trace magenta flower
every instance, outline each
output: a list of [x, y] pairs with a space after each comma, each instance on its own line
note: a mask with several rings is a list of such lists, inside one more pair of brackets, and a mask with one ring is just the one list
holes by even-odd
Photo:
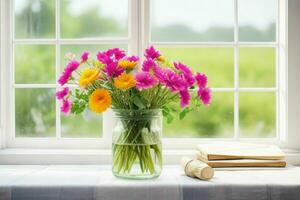
[[66, 100], [64, 100], [63, 99], [62, 104], [60, 108], [61, 112], [63, 112], [65, 114], [69, 114], [71, 109], [71, 104], [72, 106], [71, 102], [71, 100], [70, 102], [67, 98]]
[[192, 74], [183, 74], [182, 76], [183, 78], [186, 82], [186, 87], [188, 87], [188, 88], [192, 86], [193, 86], [196, 81]]
[[119, 60], [123, 58], [123, 56], [124, 58], [126, 54], [125, 54], [124, 50], [122, 50], [118, 48], [113, 48], [108, 50], [107, 49], [106, 54], [114, 60]]
[[[162, 84], [169, 88], [172, 92], [175, 92], [180, 91], [186, 89], [187, 86], [185, 81], [182, 77], [171, 70], [168, 69], [164, 70], [162, 75], [160, 71], [159, 74], [160, 72], [159, 76], [162, 76], [158, 78]], [[156, 74], [158, 74], [157, 72]]]
[[78, 61], [74, 60], [73, 60], [69, 62], [66, 67], [64, 71], [68, 73], [68, 74], [72, 74], [72, 72], [76, 70], [76, 68], [77, 70], [80, 64]]
[[189, 87], [193, 86], [193, 85], [196, 81], [191, 70], [187, 66], [180, 62], [177, 63], [175, 62], [173, 63], [175, 68], [181, 72], [182, 74], [183, 79], [186, 81], [187, 85], [187, 87]]
[[180, 98], [180, 106], [183, 108], [187, 106], [187, 104], [188, 106], [191, 98], [191, 97], [189, 92], [187, 91], [189, 90], [183, 90], [179, 92]]
[[131, 62], [138, 62], [139, 61], [139, 57], [137, 56], [130, 56], [125, 59]]
[[144, 61], [142, 65], [142, 70], [148, 72], [150, 72], [152, 69], [154, 72], [155, 68], [156, 68], [158, 67], [156, 63], [155, 63], [153, 59], [148, 59], [144, 60]]
[[100, 61], [102, 63], [107, 65], [113, 62], [113, 60], [108, 56], [106, 52], [98, 52], [97, 57], [98, 61]]
[[103, 70], [109, 78], [113, 78], [118, 76], [122, 74], [123, 73], [125, 69], [121, 67], [118, 66], [118, 62], [113, 62], [109, 64], [106, 64], [105, 68]]
[[70, 88], [66, 87], [61, 90], [56, 92], [56, 96], [58, 100], [62, 99], [69, 93], [69, 89]]
[[63, 72], [59, 78], [58, 81], [58, 83], [62, 86], [66, 84], [71, 76], [71, 73], [69, 72]]
[[80, 63], [75, 60], [73, 60], [69, 62], [64, 70], [64, 71], [59, 78], [58, 81], [59, 84], [62, 85], [66, 84], [72, 75], [72, 72], [76, 70], [79, 67]]
[[185, 74], [192, 74], [192, 71], [188, 68], [190, 67], [188, 67], [182, 63], [181, 62], [175, 63], [177, 62], [172, 63], [174, 64], [175, 68]]
[[148, 72], [144, 72], [142, 71], [138, 73], [135, 76], [136, 83], [136, 87], [139, 91], [140, 90], [148, 89], [154, 86], [158, 83], [158, 80], [154, 77]]
[[200, 100], [202, 101], [204, 105], [209, 105], [211, 102], [211, 89], [209, 88], [200, 88], [202, 87], [199, 88], [197, 93]]
[[154, 70], [154, 76], [158, 79], [160, 83], [163, 83], [165, 80], [165, 71], [167, 71], [159, 67], [155, 67]]
[[81, 61], [82, 63], [87, 61], [89, 56], [89, 52], [83, 52], [83, 54], [81, 56]]
[[208, 79], [206, 75], [201, 73], [197, 73], [195, 77], [196, 80], [199, 87], [200, 88], [205, 88], [207, 85]]
[[151, 46], [147, 49], [145, 49], [145, 51], [144, 56], [148, 59], [150, 58], [154, 60], [155, 59], [161, 56], [161, 54], [152, 46]]
[[115, 62], [118, 61], [124, 57], [125, 57], [125, 52], [122, 50], [118, 48], [113, 48], [106, 51], [100, 52], [97, 55], [97, 57], [98, 61], [102, 62], [102, 63], [107, 65], [113, 63], [111, 62]]

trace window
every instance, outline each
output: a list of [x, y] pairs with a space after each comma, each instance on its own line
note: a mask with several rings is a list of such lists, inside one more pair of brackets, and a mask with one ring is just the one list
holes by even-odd
[[[178, 0], [163, 1], [153, 0], [151, 6], [151, 34], [150, 41], [161, 50], [162, 54], [168, 58], [181, 60], [194, 68], [195, 71], [202, 71], [208, 74], [210, 86], [214, 88], [213, 103], [208, 109], [204, 108], [194, 112], [181, 122], [177, 119], [170, 125], [165, 124], [165, 130], [164, 134], [168, 137], [237, 138], [276, 138], [278, 133], [278, 119], [280, 115], [278, 107], [279, 96], [278, 60], [278, 17], [278, 1], [274, 0], [256, 1], [240, 0], [236, 1], [232, 0], [210, 0], [195, 0], [187, 2]], [[164, 10], [172, 3], [172, 9]]]
[[65, 56], [69, 51], [78, 55], [85, 50], [89, 51], [94, 55], [100, 50], [112, 47], [120, 47], [133, 54], [143, 55], [142, 49], [151, 44], [155, 45], [165, 57], [171, 60], [180, 60], [199, 71], [207, 73], [210, 85], [213, 89], [213, 102], [210, 107], [193, 112], [184, 120], [175, 119], [171, 125], [164, 124], [164, 132], [167, 142], [165, 147], [173, 147], [184, 138], [188, 144], [205, 138], [242, 139], [254, 138], [280, 140], [285, 129], [285, 111], [284, 96], [281, 91], [285, 89], [285, 77], [279, 71], [285, 71], [285, 63], [283, 57], [285, 50], [280, 48], [280, 44], [285, 42], [283, 35], [285, 31], [285, 17], [279, 6], [283, 0], [250, 1], [246, 0], [192, 0], [187, 2], [179, 0], [119, 0], [115, 1], [105, 0], [13, 0], [5, 2], [5, 6], [10, 8], [4, 15], [12, 22], [5, 27], [12, 31], [5, 36], [11, 47], [6, 50], [9, 70], [5, 71], [6, 79], [9, 84], [5, 84], [5, 102], [9, 102], [5, 114], [5, 129], [8, 147], [55, 148], [109, 148], [112, 120], [111, 110], [100, 116], [87, 111], [81, 115], [64, 117], [59, 111], [59, 102], [55, 100], [54, 93], [60, 86], [55, 82], [65, 64]]

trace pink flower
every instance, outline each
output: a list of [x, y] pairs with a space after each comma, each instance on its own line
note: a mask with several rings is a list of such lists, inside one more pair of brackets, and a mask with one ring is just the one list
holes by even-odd
[[88, 52], [83, 52], [83, 54], [81, 56], [81, 62], [86, 62], [88, 60], [89, 54]]
[[192, 74], [183, 74], [182, 76], [185, 81], [186, 81], [186, 85], [188, 88], [192, 86], [193, 86], [196, 81]]
[[56, 96], [58, 100], [62, 99], [69, 93], [69, 89], [70, 88], [66, 87], [61, 90], [56, 92]]
[[113, 60], [108, 56], [106, 52], [99, 52], [97, 55], [98, 62], [99, 61], [102, 63], [107, 65], [113, 62]]
[[185, 74], [192, 74], [192, 71], [188, 68], [190, 67], [188, 67], [182, 63], [181, 62], [175, 63], [177, 62], [172, 63], [174, 64], [175, 68]]
[[73, 60], [69, 62], [66, 67], [64, 71], [68, 73], [72, 73], [74, 71], [79, 67], [80, 63], [78, 61], [74, 60]]
[[196, 80], [199, 87], [199, 88], [203, 88], [207, 86], [208, 79], [206, 75], [201, 73], [197, 73], [195, 77]]
[[58, 83], [61, 85], [63, 85], [67, 83], [71, 76], [73, 71], [74, 71], [79, 67], [80, 63], [78, 61], [74, 60], [73, 60], [69, 62], [64, 70], [64, 71], [61, 75], [58, 80]]
[[67, 100], [64, 100], [63, 99], [62, 104], [60, 108], [61, 112], [63, 112], [65, 114], [69, 114], [71, 109], [71, 101], [70, 101], [66, 99]]
[[153, 70], [158, 67], [156, 63], [155, 63], [153, 59], [148, 59], [144, 60], [144, 61], [142, 65], [142, 69], [143, 71], [150, 72], [152, 70]]
[[155, 59], [161, 56], [161, 54], [152, 46], [149, 47], [149, 48], [145, 50], [144, 56], [148, 59], [150, 58], [154, 60]]
[[133, 62], [138, 62], [139, 61], [139, 57], [137, 56], [130, 56], [126, 58], [128, 61]]
[[124, 72], [125, 69], [121, 67], [118, 67], [118, 62], [113, 62], [109, 64], [106, 64], [106, 65], [103, 71], [105, 72], [108, 77], [112, 78], [116, 77], [120, 75]]
[[189, 94], [188, 90], [183, 90], [179, 92], [180, 96], [180, 105], [182, 108], [186, 107], [189, 103], [191, 98], [190, 93]]
[[186, 81], [187, 85], [187, 87], [189, 87], [193, 86], [193, 85], [196, 81], [191, 70], [185, 65], [180, 62], [176, 63], [177, 62], [172, 63], [174, 64], [175, 68], [181, 72], [182, 74], [183, 79]]
[[125, 57], [125, 52], [122, 50], [118, 48], [113, 48], [106, 51], [100, 52], [97, 55], [97, 57], [98, 61], [102, 62], [104, 64], [109, 64], [113, 62], [118, 61], [124, 57]]
[[108, 50], [107, 49], [106, 54], [113, 59], [119, 60], [123, 58], [123, 56], [124, 58], [126, 54], [125, 54], [124, 50], [122, 50], [118, 48], [113, 48]]
[[165, 80], [165, 71], [167, 71], [163, 69], [158, 67], [155, 67], [154, 69], [154, 73], [155, 77], [159, 80], [160, 83], [163, 83]]
[[181, 91], [182, 90], [186, 89], [187, 86], [185, 81], [182, 77], [171, 70], [168, 69], [164, 70], [163, 69], [163, 74], [159, 74], [163, 76], [158, 79], [161, 81], [160, 82], [167, 87], [173, 92]]
[[203, 103], [205, 105], [209, 105], [211, 102], [211, 89], [209, 88], [201, 88], [201, 86], [198, 90], [198, 94], [197, 92], [199, 98]]
[[59, 78], [58, 81], [59, 84], [63, 86], [65, 84], [66, 84], [71, 76], [71, 73], [69, 72], [63, 72]]
[[154, 86], [158, 83], [158, 80], [150, 74], [151, 73], [140, 71], [142, 72], [140, 72], [135, 75], [136, 83], [136, 88], [139, 90], [148, 89]]

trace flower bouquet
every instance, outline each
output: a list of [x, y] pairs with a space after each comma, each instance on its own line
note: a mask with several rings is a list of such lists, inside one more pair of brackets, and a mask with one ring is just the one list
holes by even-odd
[[[76, 60], [74, 55], [68, 54], [69, 62], [57, 82], [62, 86], [62, 89], [56, 92], [57, 99], [61, 100], [61, 111], [66, 114], [71, 113], [78, 114], [87, 109], [100, 114], [110, 108], [114, 110], [115, 124], [113, 128], [112, 148], [113, 158], [112, 168], [114, 175], [121, 177], [134, 178], [150, 178], [159, 176], [162, 168], [162, 151], [161, 144], [162, 122], [162, 115], [167, 118], [168, 123], [172, 121], [174, 114], [178, 114], [181, 120], [190, 111], [202, 105], [209, 105], [211, 101], [211, 91], [207, 84], [207, 75], [200, 73], [194, 74], [190, 68], [180, 62], [176, 62], [172, 63], [168, 61], [151, 45], [144, 53], [145, 58], [142, 62], [137, 56], [126, 56], [125, 52], [119, 48], [115, 48], [99, 52], [94, 59], [89, 59], [89, 52], [84, 52], [81, 56], [80, 60]], [[67, 84], [75, 84], [79, 86], [72, 90], [64, 85]], [[175, 105], [176, 101], [180, 102], [180, 107]]]

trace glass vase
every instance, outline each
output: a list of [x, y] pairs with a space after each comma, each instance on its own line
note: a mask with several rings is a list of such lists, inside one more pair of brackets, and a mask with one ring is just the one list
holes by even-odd
[[157, 109], [153, 110], [118, 110], [114, 109], [115, 125], [113, 129], [112, 148], [112, 171], [115, 176], [123, 178], [138, 179], [146, 179], [158, 177], [160, 175], [162, 168], [162, 144], [161, 140], [162, 130], [162, 117], [161, 110]]

